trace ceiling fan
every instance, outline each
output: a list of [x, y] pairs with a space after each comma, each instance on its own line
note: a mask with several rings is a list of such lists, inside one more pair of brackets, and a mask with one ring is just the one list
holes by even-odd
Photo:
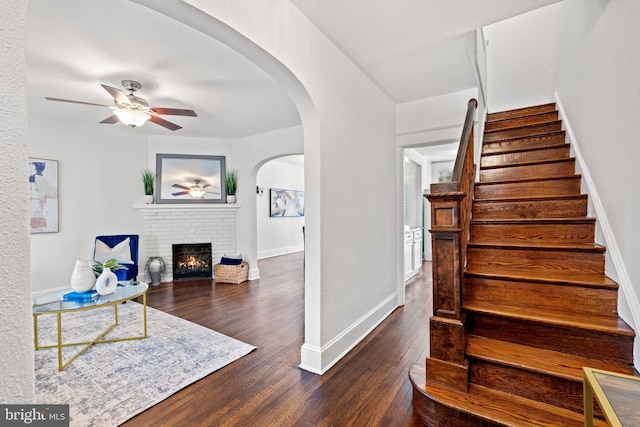
[[194, 179], [194, 184], [189, 187], [183, 185], [177, 184], [173, 184], [172, 187], [177, 188], [184, 190], [182, 191], [171, 193], [172, 196], [176, 197], [185, 195], [189, 194], [194, 198], [204, 198], [205, 193], [217, 194], [218, 195], [221, 193], [213, 191], [206, 191], [206, 187], [210, 187], [210, 184], [201, 184], [201, 179]]
[[196, 111], [185, 109], [150, 107], [145, 99], [136, 96], [133, 94], [143, 86], [139, 82], [131, 80], [122, 80], [122, 85], [130, 94], [125, 93], [123, 90], [102, 84], [101, 85], [114, 99], [115, 107], [101, 104], [48, 97], [44, 98], [51, 101], [75, 103], [87, 105], [104, 107], [113, 110], [113, 114], [100, 122], [103, 124], [112, 124], [120, 122], [133, 128], [143, 125], [147, 120], [173, 131], [181, 129], [182, 127], [157, 116], [159, 115], [169, 115], [197, 117]]

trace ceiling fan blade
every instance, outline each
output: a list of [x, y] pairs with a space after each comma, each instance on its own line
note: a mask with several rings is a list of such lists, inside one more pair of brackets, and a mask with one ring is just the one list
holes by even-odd
[[181, 192], [171, 193], [172, 196], [178, 196], [185, 195], [189, 194], [189, 191], [185, 191]]
[[110, 107], [108, 105], [92, 103], [72, 100], [64, 99], [49, 97], [45, 97], [45, 99], [51, 101], [64, 102], [81, 104], [86, 105], [96, 106], [108, 108]]
[[127, 96], [122, 90], [115, 88], [102, 84], [101, 85], [114, 99], [116, 101], [119, 103], [127, 105], [131, 105], [131, 101], [130, 100]]
[[178, 184], [173, 184], [172, 187], [181, 188], [186, 190], [190, 190], [190, 187], [188, 187]]
[[210, 185], [211, 184], [206, 184], [202, 186], [204, 188], [202, 189], [209, 187]]
[[164, 108], [153, 107], [152, 110], [157, 114], [168, 115], [189, 116], [193, 117], [197, 117], [197, 113], [193, 110], [187, 109]]
[[119, 122], [119, 117], [114, 114], [112, 114], [112, 115], [108, 117], [100, 122], [102, 124], [113, 124]]
[[154, 115], [151, 115], [150, 121], [166, 128], [173, 131], [181, 129], [182, 127], [178, 125], [158, 117]]

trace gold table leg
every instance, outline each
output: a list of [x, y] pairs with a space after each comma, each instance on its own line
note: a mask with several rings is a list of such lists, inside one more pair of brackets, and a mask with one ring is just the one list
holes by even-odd
[[[34, 314], [34, 340], [35, 350], [53, 348], [57, 348], [58, 352], [58, 365], [59, 371], [63, 370], [81, 354], [94, 344], [144, 339], [148, 337], [147, 330], [147, 316], [146, 291], [143, 295], [143, 319], [144, 335], [129, 337], [103, 340], [102, 338], [110, 332], [113, 328], [119, 324], [117, 304], [123, 302], [120, 301], [113, 304], [114, 310], [115, 323], [110, 326], [91, 341], [70, 343], [63, 343], [62, 334], [62, 320], [61, 318], [62, 312], [57, 312], [57, 344], [44, 346], [39, 345], [37, 318], [38, 315]], [[63, 347], [74, 346], [78, 346], [83, 345], [85, 346], [75, 354], [67, 361], [63, 363], [62, 354]]]

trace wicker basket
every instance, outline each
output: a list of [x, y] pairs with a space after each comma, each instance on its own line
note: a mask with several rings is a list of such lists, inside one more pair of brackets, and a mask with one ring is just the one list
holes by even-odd
[[248, 280], [248, 272], [249, 270], [247, 262], [243, 262], [239, 265], [230, 265], [214, 264], [214, 279], [216, 283], [227, 283], [238, 284]]

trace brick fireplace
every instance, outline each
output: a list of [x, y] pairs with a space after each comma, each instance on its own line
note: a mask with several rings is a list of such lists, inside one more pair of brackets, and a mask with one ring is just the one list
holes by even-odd
[[174, 280], [174, 270], [173, 245], [184, 244], [211, 244], [211, 269], [223, 254], [236, 254], [236, 218], [239, 205], [233, 204], [204, 204], [200, 205], [180, 204], [138, 204], [133, 206], [141, 213], [144, 226], [144, 230], [141, 236], [140, 276], [142, 280], [149, 280], [144, 271], [144, 266], [149, 257], [160, 256], [165, 260], [165, 270], [161, 280], [165, 282]]

